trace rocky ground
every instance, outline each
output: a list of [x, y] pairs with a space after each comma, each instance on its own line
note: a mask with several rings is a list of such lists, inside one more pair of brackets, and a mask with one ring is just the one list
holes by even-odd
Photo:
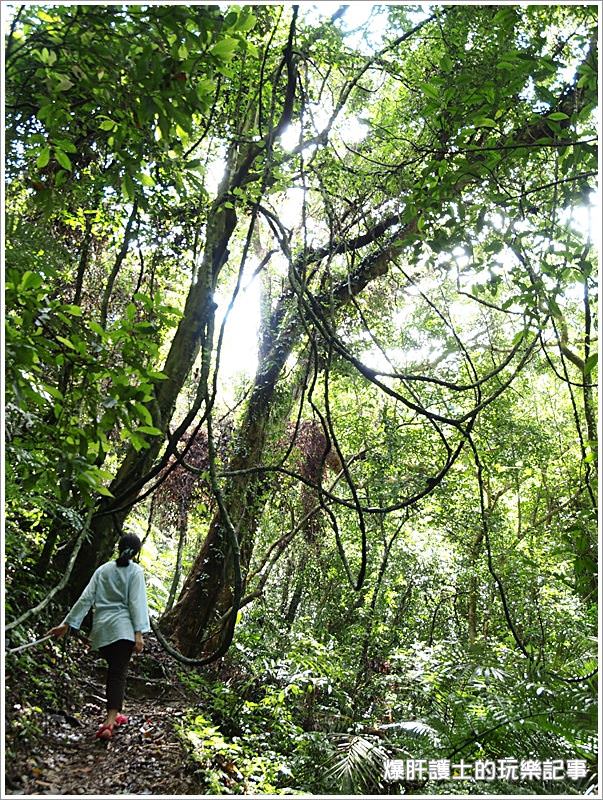
[[[79, 664], [67, 695], [74, 699], [59, 710], [46, 707], [39, 710], [36, 737], [16, 736], [10, 743], [10, 764], [7, 751], [6, 776], [6, 793], [12, 795], [185, 795], [203, 794], [183, 744], [177, 734], [178, 720], [199, 701], [177, 680], [175, 665], [163, 652], [154, 637], [148, 636], [144, 654], [132, 658], [124, 711], [129, 717], [129, 723], [115, 730], [113, 738], [106, 742], [95, 738], [94, 734], [103, 718], [104, 704], [104, 661], [87, 651], [79, 640], [71, 642], [69, 656]], [[14, 703], [7, 716], [18, 714], [23, 711]], [[14, 695], [7, 697], [7, 706]], [[9, 725], [7, 731], [18, 729]]]

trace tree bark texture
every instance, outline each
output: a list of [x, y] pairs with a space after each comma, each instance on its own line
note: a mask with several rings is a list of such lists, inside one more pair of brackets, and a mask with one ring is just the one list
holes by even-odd
[[[232, 561], [221, 516], [218, 511], [212, 520], [204, 543], [186, 579], [178, 601], [171, 611], [162, 618], [162, 628], [174, 639], [182, 653], [189, 657], [198, 657], [200, 653], [215, 649], [220, 642], [220, 631], [206, 643], [201, 640], [214, 619], [226, 613], [232, 605]], [[298, 326], [287, 319], [286, 302], [281, 302], [272, 317], [266, 332], [254, 385], [237, 439], [236, 449], [229, 464], [229, 470], [243, 470], [261, 464], [270, 425], [277, 422], [274, 416], [275, 388], [285, 363], [299, 334]], [[270, 489], [259, 473], [245, 473], [230, 477], [224, 491], [227, 508], [238, 534], [242, 572], [244, 576], [252, 556], [256, 530]]]
[[[220, 630], [207, 639], [208, 628], [213, 620], [220, 619], [232, 607], [232, 560], [227, 548], [224, 528], [219, 512], [211, 522], [207, 536], [185, 582], [178, 601], [171, 611], [162, 618], [161, 627], [175, 642], [184, 655], [195, 658], [217, 648], [221, 638]], [[272, 417], [276, 386], [286, 361], [303, 332], [302, 316], [293, 317], [288, 311], [292, 300], [292, 292], [288, 289], [282, 296], [266, 330], [259, 356], [259, 366], [245, 416], [238, 435], [238, 448], [229, 465], [229, 470], [242, 470], [256, 467], [262, 463], [269, 425], [276, 421]], [[247, 572], [253, 551], [256, 533], [267, 495], [264, 479], [256, 472], [230, 476], [224, 492], [230, 517], [234, 522], [239, 538], [243, 576]], [[333, 302], [338, 311], [372, 281], [387, 272], [391, 258], [404, 247], [404, 237], [414, 232], [415, 222], [400, 227], [396, 242], [375, 254], [367, 255], [355, 272], [319, 302]]]

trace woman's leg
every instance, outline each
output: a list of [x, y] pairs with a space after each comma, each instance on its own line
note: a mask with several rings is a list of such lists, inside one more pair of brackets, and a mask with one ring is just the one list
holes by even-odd
[[125, 690], [126, 678], [129, 661], [133, 652], [134, 642], [127, 640], [119, 640], [99, 649], [101, 653], [108, 663], [106, 688], [107, 710], [106, 726], [113, 726], [117, 715], [122, 709]]

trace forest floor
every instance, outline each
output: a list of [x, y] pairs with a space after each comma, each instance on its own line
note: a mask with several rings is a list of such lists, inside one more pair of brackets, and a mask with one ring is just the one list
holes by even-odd
[[[68, 700], [60, 711], [41, 704], [35, 735], [11, 735], [11, 725], [7, 724], [6, 793], [12, 795], [188, 795], [204, 793], [196, 779], [193, 763], [177, 733], [177, 722], [200, 701], [178, 679], [174, 662], [163, 652], [153, 635], [145, 637], [145, 652], [131, 658], [124, 711], [129, 717], [128, 724], [116, 728], [112, 739], [104, 741], [95, 738], [95, 733], [104, 718], [104, 686], [105, 662], [93, 653], [87, 652], [84, 643], [78, 638], [69, 643], [68, 658], [76, 661], [78, 669], [66, 676]], [[6, 700], [8, 720], [23, 712], [23, 707], [13, 701], [18, 699], [18, 687], [11, 686]], [[62, 679], [57, 671], [57, 682]]]

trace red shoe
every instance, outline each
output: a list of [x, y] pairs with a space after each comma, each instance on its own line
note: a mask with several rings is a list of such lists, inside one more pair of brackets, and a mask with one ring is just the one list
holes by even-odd
[[100, 726], [95, 736], [98, 738], [105, 740], [112, 738], [113, 732], [113, 725], [107, 725], [105, 724]]
[[128, 723], [130, 718], [122, 714], [118, 714], [116, 717], [115, 722], [115, 726], [119, 727], [120, 726]]

